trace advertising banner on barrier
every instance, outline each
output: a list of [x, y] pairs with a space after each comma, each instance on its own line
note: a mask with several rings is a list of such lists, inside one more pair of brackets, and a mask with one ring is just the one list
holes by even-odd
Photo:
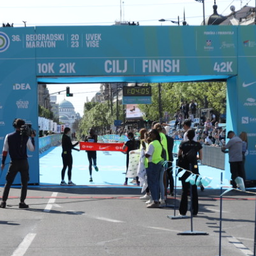
[[84, 142], [80, 142], [80, 150], [93, 151], [118, 151], [125, 152], [127, 151], [127, 147], [126, 150], [123, 150], [123, 143], [96, 143]]

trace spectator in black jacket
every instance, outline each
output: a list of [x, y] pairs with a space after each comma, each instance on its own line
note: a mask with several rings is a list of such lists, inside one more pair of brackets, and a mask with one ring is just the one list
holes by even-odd
[[[173, 151], [174, 139], [166, 134], [164, 127], [163, 129], [163, 133], [165, 133], [167, 140], [167, 147], [169, 159], [168, 164], [166, 171], [166, 175], [164, 175], [165, 183], [164, 181], [165, 187], [166, 191], [167, 189], [170, 184], [170, 194], [173, 194], [174, 185], [173, 172], [173, 164], [172, 166], [173, 158]], [[167, 190], [166, 193], [167, 195]]]
[[76, 148], [74, 148], [79, 142], [72, 144], [70, 136], [71, 136], [71, 133], [70, 128], [66, 127], [64, 130], [64, 133], [62, 137], [62, 153], [63, 167], [61, 173], [61, 178], [62, 180], [60, 185], [67, 185], [67, 184], [64, 179], [66, 170], [67, 166], [68, 168], [68, 185], [76, 185], [72, 182], [71, 177], [72, 167], [73, 161], [71, 151]]
[[[199, 153], [199, 159], [202, 160], [202, 147], [200, 143], [199, 142], [195, 142], [193, 139], [195, 135], [195, 131], [193, 130], [189, 130], [187, 134], [188, 140], [189, 141], [184, 141], [180, 144], [178, 153], [178, 157], [185, 156], [188, 152], [192, 151], [193, 156], [191, 160], [186, 158], [184, 160], [184, 164], [183, 168], [186, 170], [190, 170], [190, 171], [195, 174], [199, 174], [198, 168], [197, 157], [197, 153]], [[190, 183], [186, 182], [186, 179], [190, 176], [190, 172], [185, 172], [181, 178], [182, 186], [182, 193], [179, 211], [181, 215], [186, 215], [186, 214], [188, 207], [188, 194], [190, 187]], [[193, 215], [197, 215], [198, 211], [198, 201], [197, 186], [195, 185], [191, 185], [191, 192], [192, 196], [191, 201], [192, 199], [192, 205], [191, 209]]]

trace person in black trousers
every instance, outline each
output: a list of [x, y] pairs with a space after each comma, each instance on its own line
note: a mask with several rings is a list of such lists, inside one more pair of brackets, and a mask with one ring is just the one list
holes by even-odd
[[166, 171], [164, 176], [165, 182], [164, 181], [166, 193], [167, 195], [167, 190], [169, 184], [170, 186], [170, 194], [173, 195], [174, 186], [173, 171], [173, 163], [172, 165], [173, 159], [173, 152], [174, 139], [166, 134], [166, 131], [164, 127], [162, 130], [162, 131], [165, 135], [167, 140], [167, 147], [169, 159]]
[[[87, 153], [89, 164], [89, 172], [90, 178], [89, 182], [93, 182], [92, 175], [92, 164], [94, 167], [95, 171], [97, 171], [98, 172], [99, 170], [97, 166], [97, 156], [96, 151], [87, 151]], [[89, 135], [85, 140], [86, 142], [90, 142], [97, 143], [97, 135], [95, 133], [94, 129], [91, 128], [89, 131]]]
[[21, 178], [21, 185], [22, 183], [19, 208], [26, 208], [30, 207], [25, 203], [27, 192], [27, 184], [29, 180], [29, 166], [27, 158], [27, 147], [31, 151], [35, 151], [35, 141], [34, 143], [35, 131], [30, 130], [32, 132], [28, 135], [29, 131], [25, 133], [25, 121], [21, 119], [14, 119], [13, 125], [16, 131], [12, 133], [6, 135], [4, 142], [3, 149], [2, 157], [1, 170], [3, 170], [5, 166], [5, 161], [9, 151], [9, 153], [11, 160], [8, 171], [6, 177], [6, 183], [5, 185], [1, 203], [0, 208], [6, 208], [6, 202], [8, 198], [10, 188], [15, 178], [17, 173], [20, 172]]
[[64, 133], [62, 137], [62, 154], [61, 154], [63, 162], [63, 167], [61, 173], [61, 177], [62, 181], [61, 181], [60, 185], [67, 185], [67, 184], [64, 179], [67, 166], [68, 168], [68, 185], [76, 185], [72, 182], [71, 178], [72, 172], [72, 166], [73, 162], [72, 153], [71, 154], [72, 149], [79, 151], [79, 150], [74, 148], [75, 146], [79, 144], [79, 142], [72, 144], [70, 136], [71, 136], [71, 132], [70, 128], [66, 127], [64, 130]]
[[[129, 152], [136, 149], [136, 142], [134, 136], [135, 135], [131, 132], [129, 132], [128, 135], [127, 134], [129, 140], [123, 145], [123, 149], [124, 151], [127, 147], [126, 156], [126, 173], [127, 173], [129, 165]], [[124, 184], [126, 186], [128, 182], [128, 178], [126, 176]], [[137, 184], [138, 186], [138, 177], [136, 177]]]
[[[182, 166], [185, 170], [189, 170], [193, 173], [195, 174], [199, 174], [198, 167], [197, 158], [197, 154], [199, 151], [199, 159], [202, 160], [202, 147], [200, 143], [199, 142], [195, 142], [193, 139], [195, 135], [195, 131], [193, 130], [188, 130], [187, 134], [187, 138], [190, 140], [181, 142], [178, 153], [178, 157], [182, 157], [183, 155], [183, 166]], [[188, 206], [188, 195], [190, 188], [190, 183], [185, 180], [192, 174], [188, 171], [184, 173], [185, 174], [181, 177], [182, 187], [182, 193], [180, 205], [179, 209], [180, 215], [186, 215], [187, 210]], [[195, 217], [196, 216], [198, 212], [198, 199], [197, 188], [196, 184], [191, 186], [192, 192], [191, 190], [192, 196], [192, 213]], [[194, 155], [193, 155], [192, 159], [188, 160], [185, 155], [189, 152], [191, 152], [192, 150]]]

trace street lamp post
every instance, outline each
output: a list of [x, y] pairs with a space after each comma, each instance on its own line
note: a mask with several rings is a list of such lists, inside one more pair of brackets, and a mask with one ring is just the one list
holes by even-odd
[[203, 25], [206, 25], [205, 20], [205, 1], [203, 0], [195, 0], [195, 1], [204, 3], [203, 4]]
[[177, 25], [180, 26], [180, 20], [178, 15], [178, 21], [171, 20], [161, 19], [158, 21], [161, 22], [169, 21], [175, 24], [179, 24]]
[[116, 120], [119, 120], [119, 113], [118, 98], [118, 91], [119, 87], [118, 86], [118, 82], [116, 85]]
[[161, 124], [162, 116], [162, 110], [161, 95], [161, 85], [162, 84], [158, 83], [158, 94], [159, 108], [159, 121]]

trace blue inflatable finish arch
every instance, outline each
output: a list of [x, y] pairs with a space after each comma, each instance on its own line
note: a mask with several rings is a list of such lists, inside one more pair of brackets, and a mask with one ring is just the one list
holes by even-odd
[[[132, 82], [161, 82], [227, 80], [227, 116], [228, 128], [238, 133], [246, 131], [249, 137], [249, 153], [246, 161], [247, 179], [256, 180], [256, 175], [253, 168], [254, 164], [256, 137], [255, 127], [256, 121], [256, 30], [255, 26], [239, 27], [228, 26], [174, 27], [161, 26], [157, 27], [125, 26], [92, 26], [88, 27], [48, 27], [0, 28], [0, 148], [2, 148], [5, 135], [12, 131], [12, 122], [14, 118], [20, 117], [37, 127], [38, 104], [37, 99], [37, 83], [69, 83]], [[38, 150], [29, 154], [31, 180], [30, 183], [39, 184], [39, 158]], [[4, 177], [1, 177], [0, 183], [4, 183]]]

